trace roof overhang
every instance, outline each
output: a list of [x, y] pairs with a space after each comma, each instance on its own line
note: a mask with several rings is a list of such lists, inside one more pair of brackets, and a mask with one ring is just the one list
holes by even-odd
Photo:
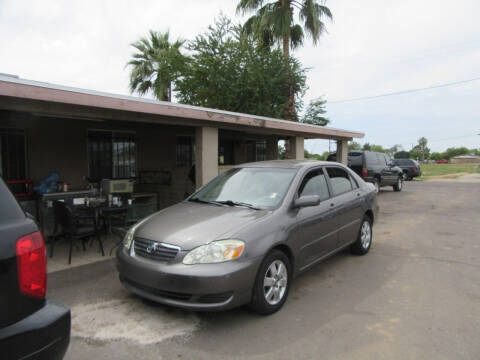
[[310, 139], [316, 138], [324, 139], [350, 140], [354, 138], [363, 138], [364, 134], [360, 132], [337, 129], [306, 124], [271, 118], [213, 109], [159, 101], [148, 99], [107, 93], [81, 89], [22, 79], [10, 76], [0, 75], [0, 109], [27, 111], [46, 116], [59, 116], [85, 119], [90, 120], [119, 120], [191, 126], [211, 126], [226, 129], [240, 130], [248, 132], [285, 136], [300, 136]]

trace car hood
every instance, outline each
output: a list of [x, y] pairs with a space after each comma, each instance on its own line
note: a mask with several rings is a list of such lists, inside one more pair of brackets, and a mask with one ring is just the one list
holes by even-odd
[[179, 246], [183, 250], [190, 250], [198, 246], [215, 240], [229, 238], [244, 227], [251, 224], [268, 215], [272, 211], [262, 210], [255, 210], [243, 207], [229, 206], [221, 206], [189, 202], [182, 202], [161, 211], [151, 216], [138, 226], [134, 236], [166, 243]]

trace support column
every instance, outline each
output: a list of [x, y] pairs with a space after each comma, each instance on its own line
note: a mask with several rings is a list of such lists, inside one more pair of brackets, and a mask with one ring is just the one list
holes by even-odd
[[196, 162], [195, 166], [196, 180], [196, 189], [204, 185], [218, 175], [218, 128], [204, 127], [198, 127], [196, 130], [195, 146], [196, 146], [195, 156]]
[[337, 150], [336, 161], [341, 163], [345, 165], [348, 165], [348, 141], [346, 140], [337, 140]]
[[303, 160], [304, 160], [304, 138], [302, 137], [290, 137], [289, 139], [290, 145], [289, 143], [290, 149], [289, 154], [285, 154], [288, 156], [288, 159]]
[[276, 136], [272, 136], [267, 138], [266, 143], [266, 159], [269, 160], [278, 160], [278, 140]]

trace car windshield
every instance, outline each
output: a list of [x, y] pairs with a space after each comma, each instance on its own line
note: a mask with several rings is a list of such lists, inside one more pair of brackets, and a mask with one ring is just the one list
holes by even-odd
[[297, 170], [296, 169], [264, 168], [247, 167], [232, 169], [219, 176], [206, 185], [206, 186], [189, 198], [189, 201], [209, 202], [234, 206], [246, 206], [256, 208], [275, 208], [281, 203]]

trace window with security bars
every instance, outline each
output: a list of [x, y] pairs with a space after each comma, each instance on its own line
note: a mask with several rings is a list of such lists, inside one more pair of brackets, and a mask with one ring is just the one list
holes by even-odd
[[257, 141], [256, 144], [256, 161], [265, 161], [266, 159], [266, 151], [267, 145], [265, 140], [261, 141]]
[[176, 163], [178, 167], [184, 166], [189, 167], [193, 165], [194, 161], [194, 142], [192, 137], [188, 136], [177, 136], [176, 141]]
[[137, 176], [136, 151], [136, 139], [134, 133], [109, 131], [98, 131], [87, 131], [88, 142], [89, 177], [91, 181], [99, 181], [102, 179], [112, 179], [131, 178]]
[[23, 129], [5, 128], [0, 128], [0, 176], [5, 180], [20, 180], [26, 178], [26, 143], [25, 132]]
[[262, 161], [266, 160], [266, 141], [264, 140], [259, 140], [257, 141], [247, 141], [246, 144], [247, 162], [251, 162]]

